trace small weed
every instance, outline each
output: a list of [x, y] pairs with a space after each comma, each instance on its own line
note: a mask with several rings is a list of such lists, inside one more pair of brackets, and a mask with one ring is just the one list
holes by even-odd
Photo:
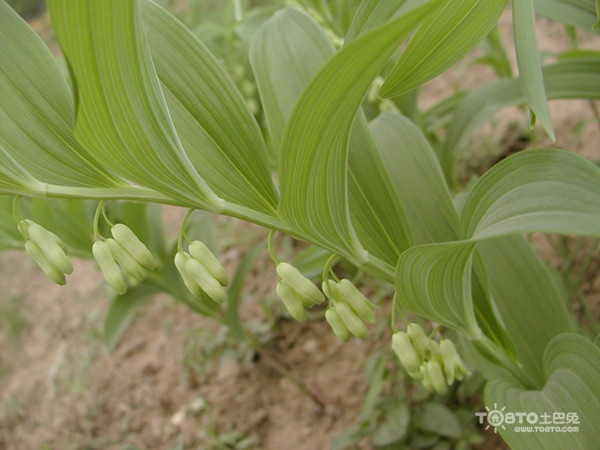
[[247, 361], [252, 359], [254, 352], [249, 346], [236, 340], [232, 335], [229, 329], [225, 327], [221, 327], [216, 331], [209, 330], [199, 327], [190, 332], [187, 342], [183, 359], [183, 364], [186, 370], [204, 375], [210, 373], [222, 358], [233, 357], [239, 361]]
[[22, 313], [20, 308], [21, 300], [23, 299], [16, 297], [10, 297], [6, 303], [0, 304], [0, 331], [14, 340], [18, 339], [22, 331], [28, 326], [29, 322]]
[[478, 432], [474, 412], [480, 407], [476, 394], [481, 388], [483, 381], [481, 377], [473, 377], [455, 385], [454, 389], [445, 396], [433, 395], [404, 375], [388, 352], [379, 352], [371, 355], [367, 362], [366, 373], [367, 392], [363, 408], [355, 425], [338, 435], [332, 445], [332, 450], [341, 450], [354, 448], [357, 443], [366, 438], [377, 449], [385, 449], [389, 450], [405, 448], [465, 449], [483, 442], [483, 436]]

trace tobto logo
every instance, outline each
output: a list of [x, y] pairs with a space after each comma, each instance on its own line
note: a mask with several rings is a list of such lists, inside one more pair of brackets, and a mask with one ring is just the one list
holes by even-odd
[[[539, 431], [573, 432], [578, 431], [577, 427], [569, 426], [579, 424], [578, 412], [565, 412], [559, 411], [538, 413], [534, 412], [507, 412], [505, 407], [499, 408], [495, 402], [493, 410], [485, 406], [487, 412], [479, 412], [474, 414], [479, 418], [479, 424], [483, 425], [485, 420], [487, 423], [485, 430], [493, 427], [496, 434], [499, 428], [506, 431], [505, 425], [543, 425], [547, 427], [534, 426], [536, 427], [527, 427], [527, 430]], [[523, 427], [515, 427], [515, 431], [523, 431]], [[563, 425], [570, 425], [566, 427]]]
[[479, 412], [474, 414], [479, 418], [479, 423], [482, 424], [484, 423], [484, 418], [487, 417], [487, 424], [484, 430], [487, 430], [491, 427], [493, 427], [496, 434], [498, 429], [499, 428], [506, 429], [503, 425], [505, 421], [505, 416], [504, 412], [506, 407], [499, 409], [496, 403], [494, 403], [494, 409], [490, 409], [486, 406], [487, 412]]

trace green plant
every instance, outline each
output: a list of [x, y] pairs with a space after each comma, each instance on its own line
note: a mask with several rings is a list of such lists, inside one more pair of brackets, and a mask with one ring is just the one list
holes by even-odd
[[18, 338], [22, 330], [28, 326], [29, 322], [22, 314], [19, 308], [19, 298], [9, 298], [7, 304], [0, 305], [0, 317], [2, 318], [0, 321], [0, 330], [5, 331], [10, 338]]
[[[225, 290], [225, 278], [202, 268], [217, 267], [213, 255], [193, 255], [195, 224], [193, 217], [184, 219], [177, 244], [164, 243], [154, 203], [172, 204], [240, 218], [314, 244], [330, 308], [327, 318], [339, 337], [366, 336], [369, 302], [356, 306], [341, 300], [334, 265], [341, 260], [396, 287], [390, 310], [392, 331], [398, 332], [400, 311], [409, 311], [458, 334], [464, 356], [486, 378], [485, 403], [537, 414], [576, 413], [578, 433], [519, 433], [510, 427], [498, 430], [511, 447], [590, 448], [599, 441], [598, 420], [600, 348], [586, 337], [575, 333], [559, 280], [520, 235], [531, 231], [599, 237], [600, 233], [600, 167], [570, 152], [551, 148], [526, 150], [502, 160], [461, 192], [455, 172], [460, 150], [474, 129], [504, 105], [528, 104], [532, 127], [537, 120], [550, 138], [554, 137], [547, 98], [600, 98], [600, 54], [574, 49], [543, 68], [534, 36], [534, 11], [573, 27], [598, 28], [598, 2], [512, 0], [512, 9], [519, 78], [511, 78], [492, 35], [486, 39], [500, 78], [447, 100], [424, 112], [417, 107], [418, 88], [461, 60], [492, 31], [509, 0], [298, 2], [302, 9], [281, 8], [253, 32], [248, 55], [261, 102], [263, 122], [261, 129], [241, 92], [209, 50], [179, 21], [151, 1], [99, 1], [51, 0], [47, 6], [69, 70], [67, 83], [46, 47], [3, 1], [0, 5], [0, 43], [7, 56], [2, 62], [1, 148], [0, 191], [10, 197], [1, 228], [3, 246], [24, 247], [14, 222], [37, 223], [59, 235], [38, 260], [59, 283], [69, 268], [57, 248], [87, 257], [94, 242], [104, 242], [116, 223], [126, 224], [149, 248], [159, 268], [134, 266], [110, 249], [97, 257], [108, 281], [119, 292], [106, 321], [111, 346], [136, 305], [148, 294], [163, 290], [186, 302], [192, 309], [226, 323], [236, 337], [261, 347], [238, 320], [240, 286], [263, 245], [245, 255]], [[279, 291], [294, 318], [303, 319], [305, 309], [325, 300], [309, 291], [302, 271], [283, 270]], [[439, 357], [426, 358], [428, 385], [441, 392], [440, 374], [456, 357], [440, 351]], [[369, 122], [360, 106], [375, 82], [383, 100], [372, 99]], [[397, 49], [416, 27], [411, 39], [398, 57]], [[243, 21], [243, 9], [237, 9], [236, 21]], [[273, 260], [281, 264], [271, 245]]]
[[452, 391], [442, 395], [434, 394], [414, 383], [397, 365], [393, 364], [392, 357], [388, 352], [376, 351], [368, 358], [365, 369], [367, 386], [364, 405], [354, 425], [336, 437], [332, 443], [332, 450], [355, 448], [356, 444], [366, 437], [374, 448], [380, 449], [417, 448], [463, 448], [482, 443], [484, 437], [477, 432], [476, 425], [472, 420], [473, 413], [477, 406], [470, 397], [473, 391], [479, 391], [483, 379], [476, 376], [454, 385]]

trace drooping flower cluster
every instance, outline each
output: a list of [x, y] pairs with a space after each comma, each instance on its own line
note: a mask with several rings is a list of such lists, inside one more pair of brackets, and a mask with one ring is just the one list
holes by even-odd
[[187, 253], [183, 250], [176, 253], [174, 262], [187, 288], [196, 299], [201, 300], [203, 292], [215, 302], [222, 305], [227, 299], [227, 294], [224, 288], [229, 282], [228, 277], [224, 268], [218, 259], [204, 243], [200, 241], [194, 241], [189, 244]]
[[346, 279], [339, 280], [341, 281], [328, 280], [323, 282], [323, 291], [328, 299], [330, 305], [325, 314], [326, 319], [331, 326], [334, 332], [338, 338], [345, 342], [348, 340], [351, 334], [361, 339], [366, 339], [368, 335], [368, 331], [366, 327], [365, 322], [371, 323], [375, 321], [374, 309], [374, 305], [355, 287], [353, 283]]
[[66, 246], [60, 238], [40, 225], [28, 219], [24, 219], [19, 221], [18, 227], [20, 232], [25, 240], [25, 248], [26, 252], [37, 264], [41, 268], [48, 278], [60, 285], [64, 285], [66, 281], [65, 275], [72, 273], [73, 269], [72, 261], [68, 255]]
[[325, 298], [322, 292], [307, 278], [295, 267], [288, 263], [284, 262], [280, 262], [276, 268], [279, 279], [276, 287], [276, 291], [291, 316], [296, 320], [303, 321], [306, 316], [305, 308], [310, 308], [323, 302]]
[[157, 268], [157, 263], [151, 252], [129, 227], [123, 224], [116, 224], [111, 229], [112, 237], [101, 241], [97, 241], [93, 244], [92, 252], [107, 283], [118, 293], [122, 295], [127, 291], [128, 287], [133, 287], [146, 278], [148, 271]]
[[393, 334], [392, 339], [392, 349], [409, 375], [413, 378], [422, 382], [426, 389], [442, 394], [447, 393], [447, 387], [457, 380], [461, 380], [471, 373], [460, 357], [452, 341], [448, 339], [442, 339], [439, 343], [426, 335], [423, 329], [416, 322], [408, 325], [406, 332], [400, 331]]
[[375, 319], [374, 306], [349, 280], [343, 279], [339, 281], [329, 280], [324, 281], [322, 285], [322, 291], [310, 280], [301, 273], [297, 268], [286, 262], [278, 262], [276, 268], [279, 279], [276, 288], [276, 292], [290, 314], [295, 320], [302, 321], [306, 319], [306, 310], [320, 304], [327, 298], [329, 306], [325, 313], [325, 317], [338, 338], [345, 342], [352, 335], [364, 339], [369, 335], [364, 322], [372, 323]]

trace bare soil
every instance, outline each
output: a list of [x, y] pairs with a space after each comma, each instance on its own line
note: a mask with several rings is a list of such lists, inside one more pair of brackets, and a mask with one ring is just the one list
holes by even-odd
[[[367, 342], [354, 340], [344, 345], [335, 338], [324, 321], [293, 322], [279, 319], [272, 328], [264, 327], [280, 309], [273, 296], [275, 280], [271, 263], [266, 259], [260, 261], [244, 294], [243, 315], [250, 328], [264, 336], [270, 359], [260, 358], [244, 347], [228, 345], [222, 330], [209, 320], [191, 313], [186, 307], [163, 295], [154, 296], [135, 318], [112, 354], [101, 343], [102, 321], [109, 305], [101, 277], [91, 261], [77, 261], [75, 271], [64, 288], [52, 284], [25, 254], [9, 250], [0, 254], [0, 449], [15, 450], [53, 449], [124, 450], [129, 444], [139, 449], [171, 449], [181, 438], [184, 448], [221, 448], [218, 442], [233, 432], [255, 440], [255, 448], [270, 450], [288, 449], [301, 450], [327, 449], [335, 436], [353, 424], [360, 411], [365, 391], [364, 363], [367, 356], [383, 342], [374, 338]], [[589, 158], [600, 159], [600, 126], [592, 103], [580, 101], [563, 101], [550, 104], [558, 138], [557, 146], [575, 150]], [[503, 153], [513, 145], [541, 147], [550, 143], [538, 132], [533, 143], [521, 113], [515, 109], [498, 118], [490, 132], [496, 136], [490, 151]], [[423, 104], [431, 104], [465, 83], [478, 83], [492, 76], [486, 67], [475, 73], [461, 67], [428, 85]], [[561, 26], [540, 19], [539, 41], [541, 47], [555, 52], [568, 44]], [[592, 306], [600, 303], [600, 263], [595, 259], [589, 270], [583, 289]], [[545, 237], [534, 239], [540, 252], [556, 263], [560, 263]], [[306, 393], [274, 367], [274, 360], [309, 389]], [[491, 434], [483, 448], [504, 448], [504, 444]], [[584, 36], [584, 43], [598, 47], [598, 41]], [[508, 41], [508, 16], [501, 23]], [[365, 441], [358, 448], [371, 448]]]
[[[312, 395], [306, 394], [269, 362], [253, 359], [250, 350], [233, 346], [213, 349], [222, 338], [222, 331], [210, 320], [193, 314], [184, 306], [165, 296], [153, 297], [132, 323], [112, 354], [107, 351], [100, 340], [107, 302], [101, 278], [90, 261], [77, 261], [75, 273], [64, 288], [53, 285], [24, 254], [11, 251], [0, 254], [3, 291], [0, 298], [4, 316], [0, 341], [1, 368], [0, 449], [124, 449], [127, 443], [142, 449], [170, 449], [181, 435], [185, 448], [211, 448], [217, 436], [233, 431], [259, 439], [259, 448], [272, 449], [286, 448], [309, 449], [326, 448], [332, 437], [351, 424], [360, 408], [365, 388], [362, 363], [375, 344], [356, 340], [345, 345], [338, 341], [322, 321], [309, 321], [302, 324], [282, 320], [270, 332], [270, 355], [310, 389]], [[251, 325], [266, 321], [257, 304], [243, 306]], [[271, 288], [275, 282], [271, 273], [255, 274]]]

